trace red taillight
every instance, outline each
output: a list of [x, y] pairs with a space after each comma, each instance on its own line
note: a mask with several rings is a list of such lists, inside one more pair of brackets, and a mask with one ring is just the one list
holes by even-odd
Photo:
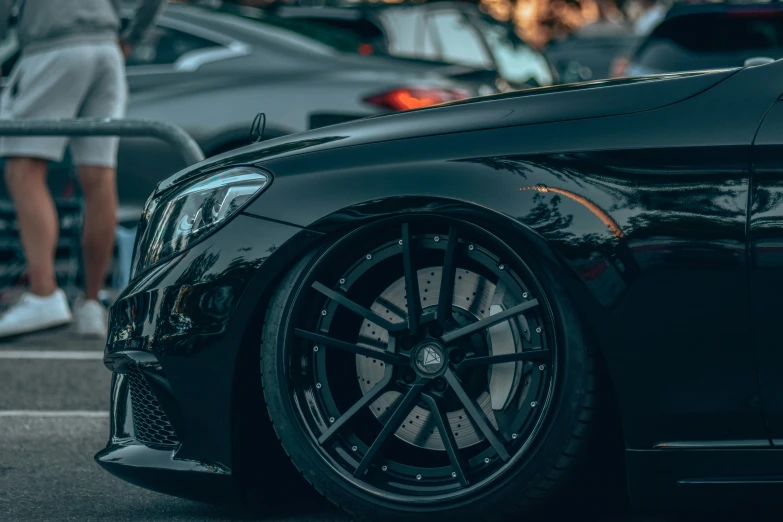
[[358, 46], [358, 53], [361, 55], [367, 56], [373, 54], [374, 50], [371, 44], [363, 43]]
[[445, 89], [423, 88], [400, 88], [367, 98], [365, 101], [376, 106], [399, 111], [412, 109], [426, 107], [446, 102], [464, 99], [470, 95], [466, 92], [461, 90]]

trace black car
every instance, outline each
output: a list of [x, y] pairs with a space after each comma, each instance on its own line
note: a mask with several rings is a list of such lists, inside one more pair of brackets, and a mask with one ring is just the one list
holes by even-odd
[[[635, 506], [660, 507], [685, 501], [738, 502], [743, 498], [777, 499], [783, 458], [783, 356], [777, 324], [783, 310], [783, 161], [783, 61], [755, 67], [602, 81], [523, 91], [337, 125], [248, 147], [193, 166], [162, 182], [147, 203], [135, 251], [133, 280], [112, 308], [104, 364], [113, 371], [110, 439], [95, 460], [109, 472], [143, 487], [204, 500], [220, 498], [238, 487], [267, 503], [296, 488], [285, 477], [279, 444], [308, 481], [337, 504], [370, 520], [496, 520], [534, 509], [558, 493], [581, 458], [595, 428], [607, 441], [615, 424], [595, 425], [597, 416], [617, 411], [615, 433], [624, 444], [629, 494]], [[593, 482], [605, 480], [605, 464], [588, 472]]]
[[272, 4], [275, 14], [282, 17], [307, 21], [311, 27], [328, 27], [352, 34], [361, 42], [356, 51], [366, 55], [379, 54], [424, 61], [432, 65], [438, 63], [458, 64], [475, 69], [473, 77], [479, 77], [478, 70], [495, 71], [498, 76], [496, 85], [501, 91], [551, 85], [557, 80], [554, 70], [544, 55], [531, 47], [515, 34], [513, 24], [500, 22], [480, 10], [477, 5], [463, 2], [436, 1], [422, 4], [321, 7], [293, 6]]
[[741, 67], [747, 59], [762, 57], [776, 59], [783, 57], [783, 5], [778, 3], [748, 4], [724, 2], [716, 3], [709, 2], [698, 4], [675, 4], [668, 12], [665, 18], [641, 43], [633, 53], [625, 70], [621, 72], [625, 77], [659, 73], [732, 67]]

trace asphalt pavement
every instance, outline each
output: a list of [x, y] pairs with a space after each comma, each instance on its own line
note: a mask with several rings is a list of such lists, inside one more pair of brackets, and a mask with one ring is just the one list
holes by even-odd
[[[84, 342], [67, 329], [20, 338], [0, 344], [0, 521], [229, 521], [246, 520], [306, 522], [346, 522], [350, 519], [323, 501], [312, 491], [298, 492], [296, 502], [264, 512], [250, 514], [158, 494], [125, 483], [103, 471], [93, 460], [93, 455], [105, 445], [108, 435], [109, 373], [102, 364], [102, 342]], [[628, 514], [613, 504], [601, 512], [587, 514], [577, 511], [566, 519], [601, 522], [669, 522], [673, 520], [701, 520], [699, 516], [668, 515], [646, 516]], [[554, 520], [550, 515], [541, 520]], [[526, 517], [525, 522], [538, 522]]]

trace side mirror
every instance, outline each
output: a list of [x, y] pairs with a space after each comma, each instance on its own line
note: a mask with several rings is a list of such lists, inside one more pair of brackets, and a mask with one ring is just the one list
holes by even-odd
[[750, 67], [764, 65], [771, 63], [775, 61], [775, 59], [768, 57], [753, 57], [746, 59], [744, 63], [744, 67]]

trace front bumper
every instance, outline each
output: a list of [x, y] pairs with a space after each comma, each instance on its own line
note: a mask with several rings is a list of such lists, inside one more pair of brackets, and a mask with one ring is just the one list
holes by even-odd
[[[129, 482], [161, 492], [206, 501], [232, 500], [233, 484], [232, 429], [237, 420], [232, 417], [235, 394], [246, 392], [236, 386], [238, 371], [243, 368], [258, 375], [258, 343], [263, 322], [257, 315], [281, 275], [320, 235], [300, 228], [241, 214], [211, 236], [179, 256], [134, 278], [112, 307], [104, 363], [114, 372], [111, 391], [111, 428], [108, 446], [95, 456], [96, 461], [109, 472]], [[255, 365], [238, 363], [241, 356], [255, 361]], [[264, 408], [259, 389], [258, 408]]]
[[[134, 411], [134, 402], [137, 408], [140, 403], [131, 398], [131, 379], [128, 373], [114, 373], [111, 388], [111, 416], [109, 445], [95, 456], [96, 462], [113, 475], [133, 484], [164, 493], [210, 502], [224, 502], [232, 500], [234, 489], [230, 470], [223, 465], [178, 458], [179, 441], [171, 441], [167, 444], [156, 444], [148, 437], [141, 435], [144, 423], [134, 421], [134, 413], [138, 421], [140, 412]], [[136, 366], [145, 367], [144, 373], [159, 370], [159, 365], [155, 364], [154, 357], [144, 354], [141, 365], [130, 355], [127, 359], [129, 364], [122, 370], [141, 372]]]

